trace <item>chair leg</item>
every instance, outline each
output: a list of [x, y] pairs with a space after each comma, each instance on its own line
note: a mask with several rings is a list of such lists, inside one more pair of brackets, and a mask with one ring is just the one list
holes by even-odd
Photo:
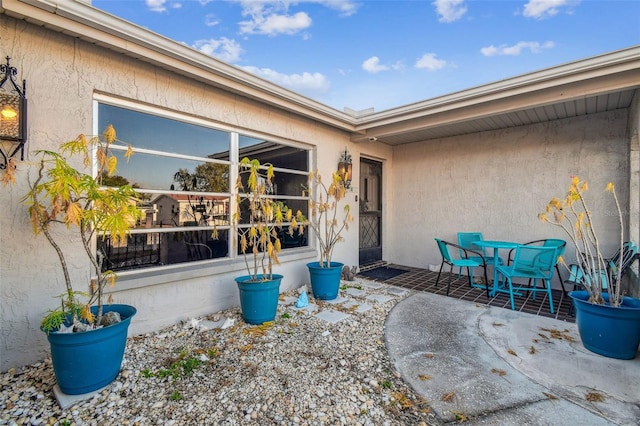
[[489, 287], [489, 283], [487, 273], [487, 267], [485, 264], [483, 267], [485, 283], [485, 287], [487, 295], [487, 297], [489, 300], [491, 299], [490, 294]]
[[438, 275], [436, 280], [435, 287], [437, 287], [441, 274], [444, 264], [444, 262], [442, 262], [440, 268]]
[[510, 277], [505, 277], [509, 287], [509, 293], [511, 309], [514, 310], [515, 310], [515, 306], [513, 292], [513, 288], [512, 281]]
[[452, 273], [453, 275], [452, 268], [453, 270], [453, 265], [451, 265], [450, 270], [449, 276], [447, 284], [446, 294], [448, 297], [449, 293], [451, 280]]
[[545, 280], [547, 284], [547, 292], [549, 299], [550, 309], [550, 313], [553, 314], [554, 314], [554, 310], [552, 297], [551, 284], [551, 279], [547, 280]]

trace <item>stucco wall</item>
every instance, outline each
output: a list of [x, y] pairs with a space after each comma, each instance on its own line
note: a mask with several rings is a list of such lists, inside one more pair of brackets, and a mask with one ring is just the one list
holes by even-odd
[[[459, 231], [481, 231], [486, 239], [507, 240], [523, 242], [544, 238], [565, 238], [560, 230], [539, 220], [537, 216], [553, 196], [562, 197], [568, 190], [571, 177], [576, 175], [589, 182], [590, 188], [587, 194], [604, 252], [613, 254], [619, 237], [614, 203], [605, 189], [607, 182], [614, 181], [624, 212], [628, 212], [629, 172], [627, 122], [627, 110], [612, 112], [510, 129], [463, 136], [397, 147], [394, 151], [393, 183], [394, 188], [389, 205], [394, 219], [390, 225], [391, 240], [386, 254], [389, 260], [402, 264], [419, 267], [440, 263], [441, 259], [435, 243], [435, 237], [455, 242]], [[574, 259], [570, 246], [567, 251], [567, 261]]]
[[[11, 56], [11, 64], [19, 69], [18, 78], [27, 80], [29, 111], [27, 161], [18, 165], [16, 185], [0, 188], [0, 230], [2, 243], [0, 247], [0, 370], [33, 362], [43, 358], [48, 350], [45, 335], [39, 329], [39, 323], [44, 313], [58, 302], [55, 298], [65, 288], [54, 252], [44, 238], [32, 236], [25, 208], [20, 201], [34, 175], [34, 150], [55, 149], [62, 142], [82, 133], [91, 134], [94, 125], [92, 107], [94, 92], [121, 97], [217, 121], [238, 130], [258, 131], [277, 140], [301, 142], [315, 148], [318, 168], [325, 177], [335, 170], [341, 152], [346, 146], [354, 156], [357, 180], [357, 162], [362, 148], [350, 143], [346, 134], [236, 95], [231, 95], [218, 88], [207, 86], [73, 38], [0, 15], [0, 54]], [[153, 285], [156, 278], [135, 273], [124, 274], [114, 292], [115, 302], [136, 305], [138, 314], [132, 323], [130, 334], [148, 332], [193, 316], [216, 312], [240, 304], [233, 276], [242, 275], [242, 264], [226, 261], [212, 266], [202, 265], [185, 268], [168, 268], [163, 271], [163, 284]], [[296, 288], [309, 281], [305, 263], [316, 259], [316, 252], [305, 250], [298, 254], [281, 256], [282, 266], [276, 270], [285, 275], [281, 290]], [[78, 241], [62, 229], [63, 246], [69, 258], [72, 278], [80, 282], [89, 283], [89, 267]], [[337, 248], [334, 257], [348, 264], [358, 264], [357, 218], [349, 239]], [[368, 148], [372, 155], [382, 158], [391, 153], [388, 147], [372, 145]], [[356, 192], [349, 194], [348, 201], [354, 205]]]

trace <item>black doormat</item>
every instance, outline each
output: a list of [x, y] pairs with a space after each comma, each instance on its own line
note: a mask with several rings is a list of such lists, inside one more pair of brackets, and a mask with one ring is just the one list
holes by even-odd
[[385, 281], [407, 272], [409, 271], [405, 270], [399, 269], [391, 267], [383, 266], [379, 267], [359, 273], [358, 275], [377, 280], [381, 281]]

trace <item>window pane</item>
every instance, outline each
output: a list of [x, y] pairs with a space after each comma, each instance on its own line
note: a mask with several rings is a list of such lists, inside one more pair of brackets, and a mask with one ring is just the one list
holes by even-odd
[[[309, 228], [305, 226], [302, 233], [299, 233], [297, 229], [293, 231], [293, 235], [289, 235], [289, 226], [283, 226], [281, 229], [277, 230], [278, 234], [278, 238], [280, 239], [282, 250], [286, 249], [300, 247], [308, 246], [308, 236]], [[238, 237], [237, 250], [237, 254], [241, 256], [245, 256], [244, 255], [241, 250], [240, 236]], [[253, 256], [251, 247], [249, 247], [246, 254], [249, 258]]]
[[128, 237], [126, 243], [112, 244], [110, 237], [98, 238], [98, 248], [104, 255], [103, 270], [121, 271], [149, 267], [177, 264], [187, 262], [222, 258], [228, 256], [228, 238], [229, 234], [227, 230], [219, 231], [217, 239], [213, 239], [211, 231], [203, 230], [162, 233], [155, 233], [133, 234]]
[[[292, 210], [293, 215], [297, 215], [296, 214], [298, 210], [302, 212], [307, 218], [308, 210], [308, 201], [304, 199], [274, 199], [274, 201], [283, 203], [285, 207], [286, 207]], [[249, 224], [250, 220], [249, 200], [242, 197], [240, 205], [240, 217], [239, 224]]]
[[104, 130], [108, 124], [112, 124], [116, 131], [118, 139], [137, 148], [142, 148], [180, 154], [229, 160], [230, 133], [193, 124], [100, 103], [98, 113], [99, 119], [98, 123], [100, 132]]
[[275, 167], [303, 171], [308, 171], [308, 152], [307, 150], [250, 137], [241, 135], [239, 137], [239, 160], [247, 157], [252, 160], [257, 158], [261, 164], [270, 163]]
[[184, 191], [217, 192], [229, 192], [229, 166], [224, 164], [211, 163], [139, 153], [134, 153], [128, 161], [124, 156], [124, 151], [112, 150], [113, 154], [117, 157], [118, 161], [116, 175], [123, 177], [135, 187], [145, 189], [164, 190], [168, 191], [172, 189]]

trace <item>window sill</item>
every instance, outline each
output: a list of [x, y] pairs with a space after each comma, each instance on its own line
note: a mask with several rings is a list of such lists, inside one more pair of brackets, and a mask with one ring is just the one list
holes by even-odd
[[[240, 256], [235, 259], [226, 259], [210, 261], [196, 262], [138, 270], [119, 272], [116, 287], [107, 289], [106, 293], [114, 293], [120, 291], [164, 284], [177, 281], [181, 281], [208, 276], [226, 274], [236, 271], [242, 271], [246, 274], [246, 268], [244, 259]], [[279, 257], [280, 263], [286, 263], [317, 258], [317, 253], [313, 248], [306, 247], [299, 249], [290, 249], [285, 252], [280, 253]]]

